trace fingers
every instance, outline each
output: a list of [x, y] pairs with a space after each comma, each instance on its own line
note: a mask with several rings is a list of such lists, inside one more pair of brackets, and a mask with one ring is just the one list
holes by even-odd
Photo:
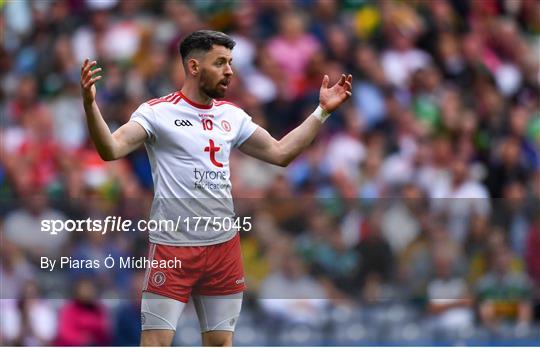
[[86, 59], [81, 70], [81, 75], [83, 75], [87, 73], [89, 71], [96, 65], [97, 65], [97, 61], [93, 61], [89, 63], [88, 64], [88, 59]]
[[[353, 75], [349, 74], [347, 76], [344, 74], [342, 74], [339, 80], [336, 84], [336, 85], [343, 86], [347, 86], [351, 87], [348, 89], [352, 89], [352, 76]], [[327, 88], [328, 87], [329, 79], [328, 75], [324, 75], [322, 86], [323, 87]]]
[[344, 83], [345, 93], [348, 95], [346, 96], [351, 96], [352, 94], [352, 76], [350, 73], [346, 78]]
[[83, 85], [84, 88], [89, 88], [103, 77], [101, 76], [96, 76], [88, 81], [84, 84]]
[[98, 75], [95, 75], [102, 71], [102, 68], [98, 68], [93, 70], [91, 69], [97, 65], [97, 61], [90, 62], [88, 58], [85, 59], [81, 68], [81, 86], [86, 89], [92, 86], [96, 82], [102, 78]]
[[84, 69], [88, 63], [89, 62], [89, 58], [86, 58], [83, 62], [83, 63], [81, 67], [81, 76], [82, 74]]
[[84, 78], [83, 82], [87, 82], [88, 81], [92, 78], [98, 73], [103, 70], [100, 68], [93, 70], [87, 73], [85, 78]]
[[329, 81], [329, 77], [328, 75], [324, 75], [322, 83], [322, 88], [328, 88]]
[[84, 80], [87, 76], [88, 72], [95, 66], [97, 65], [97, 61], [93, 61], [89, 63], [89, 59], [85, 59], [85, 60], [83, 63], [81, 70], [81, 79], [83, 79]]
[[99, 75], [95, 76], [100, 70], [101, 72], [101, 69], [97, 70], [96, 68], [96, 71], [88, 74], [88, 76], [83, 80], [83, 84], [87, 83], [88, 82], [94, 78], [99, 77]]
[[99, 68], [95, 69], [87, 73], [87, 77], [91, 77], [96, 74], [102, 71], [102, 68]]
[[92, 70], [86, 73], [86, 77], [92, 76], [93, 75], [103, 70], [101, 69], [103, 68], [98, 68], [93, 70]]
[[343, 86], [346, 80], [346, 76], [343, 74], [342, 74], [339, 81], [338, 80], [338, 85], [341, 86]]

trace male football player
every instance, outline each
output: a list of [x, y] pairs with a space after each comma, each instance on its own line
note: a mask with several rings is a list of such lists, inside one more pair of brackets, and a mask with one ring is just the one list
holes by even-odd
[[[81, 89], [90, 135], [101, 157], [108, 161], [123, 157], [145, 143], [151, 165], [155, 191], [151, 214], [152, 219], [173, 218], [174, 215], [210, 218], [234, 216], [229, 175], [229, 153], [235, 147], [246, 154], [275, 165], [286, 166], [310, 144], [328, 116], [351, 96], [352, 75], [343, 75], [335, 85], [329, 87], [329, 77], [325, 75], [320, 89], [319, 104], [310, 116], [280, 140], [276, 140], [264, 129], [256, 125], [242, 109], [231, 103], [218, 100], [225, 96], [233, 75], [232, 52], [235, 42], [224, 33], [202, 29], [187, 36], [179, 46], [186, 77], [182, 90], [144, 103], [133, 113], [131, 119], [112, 134], [104, 120], [97, 105], [95, 83], [102, 78], [96, 61], [84, 60], [81, 71]], [[178, 230], [162, 230], [150, 232], [149, 258], [153, 260], [170, 260], [176, 257], [182, 261], [181, 267], [163, 269], [151, 267], [147, 270], [142, 298], [142, 325], [141, 344], [154, 346], [171, 345], [178, 320], [191, 295], [200, 321], [203, 345], [230, 346], [242, 301], [242, 294], [245, 288], [238, 229], [192, 228], [183, 224]]]

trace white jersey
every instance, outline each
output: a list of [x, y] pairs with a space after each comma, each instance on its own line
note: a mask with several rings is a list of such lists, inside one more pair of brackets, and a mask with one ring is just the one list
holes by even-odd
[[[234, 210], [231, 191], [229, 160], [231, 148], [239, 146], [253, 134], [257, 126], [243, 110], [231, 103], [223, 101], [213, 101], [212, 105], [202, 105], [191, 101], [180, 92], [176, 92], [164, 97], [151, 100], [143, 104], [132, 114], [131, 119], [141, 125], [149, 135], [145, 145], [151, 166], [155, 192], [150, 218], [154, 223], [162, 223], [158, 231], [150, 231], [150, 241], [157, 244], [193, 246], [221, 243], [233, 238], [238, 229], [230, 228], [225, 229], [217, 227], [223, 218], [234, 218]], [[216, 219], [207, 224], [208, 218]]]

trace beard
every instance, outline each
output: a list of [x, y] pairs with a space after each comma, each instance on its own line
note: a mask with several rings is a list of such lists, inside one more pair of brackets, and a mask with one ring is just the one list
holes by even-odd
[[212, 78], [207, 74], [205, 70], [202, 70], [201, 73], [199, 85], [200, 90], [205, 93], [208, 97], [212, 98], [219, 99], [224, 97], [226, 91], [221, 89], [219, 86], [220, 81], [212, 81]]

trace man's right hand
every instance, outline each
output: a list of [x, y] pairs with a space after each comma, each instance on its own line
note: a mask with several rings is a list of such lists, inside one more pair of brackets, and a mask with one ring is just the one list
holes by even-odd
[[88, 58], [83, 62], [81, 69], [81, 81], [80, 79], [81, 86], [81, 90], [83, 101], [85, 105], [91, 105], [95, 101], [96, 91], [95, 83], [100, 80], [102, 76], [96, 74], [103, 70], [99, 68], [92, 70], [93, 67], [97, 65], [97, 62], [95, 61], [90, 62]]
[[112, 134], [99, 109], [97, 103], [95, 103], [96, 91], [95, 83], [102, 78], [97, 74], [103, 69], [99, 68], [92, 70], [97, 64], [97, 62], [86, 59], [81, 68], [81, 92], [84, 104], [84, 109], [90, 136], [94, 143], [96, 148], [102, 159], [107, 161], [114, 160], [125, 156], [143, 144], [148, 135], [144, 128], [138, 123], [133, 121], [123, 125]]

